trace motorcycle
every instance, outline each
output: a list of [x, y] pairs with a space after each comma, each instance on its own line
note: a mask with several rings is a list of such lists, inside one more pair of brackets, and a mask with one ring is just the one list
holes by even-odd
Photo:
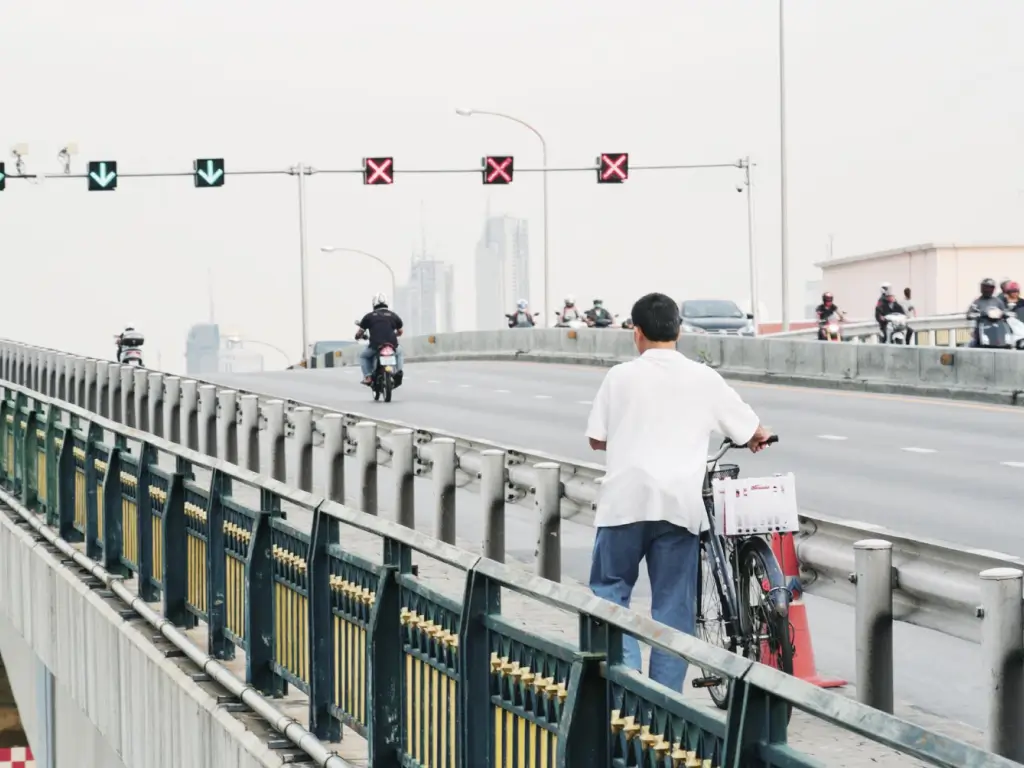
[[554, 314], [559, 318], [559, 322], [554, 326], [557, 328], [583, 329], [588, 327], [587, 321], [581, 317], [573, 320], [567, 321], [562, 320], [562, 312], [556, 311]]
[[397, 384], [395, 380], [397, 360], [395, 348], [388, 344], [384, 344], [377, 352], [374, 373], [370, 385], [374, 395], [374, 400], [378, 401], [383, 397], [385, 402], [391, 402], [393, 390]]
[[599, 319], [592, 315], [588, 314], [586, 318], [587, 325], [592, 328], [596, 328], [600, 329], [613, 327], [618, 319], [619, 315], [606, 314], [603, 318]]
[[124, 348], [121, 355], [121, 364], [126, 365], [140, 367], [144, 367], [141, 349], [134, 347], [132, 348]]
[[893, 313], [883, 317], [886, 323], [883, 339], [883, 343], [898, 345], [903, 345], [907, 344], [907, 323], [908, 319], [906, 315], [899, 313]]
[[123, 365], [129, 365], [139, 367], [144, 367], [141, 347], [144, 343], [144, 337], [139, 333], [135, 331], [128, 331], [114, 336], [115, 343], [120, 347], [118, 358], [118, 362]]
[[824, 340], [830, 342], [842, 342], [840, 325], [839, 320], [833, 317], [819, 324]]
[[1006, 312], [1001, 308], [993, 306], [984, 311], [976, 320], [978, 344], [979, 348], [1012, 349], [1024, 350], [1024, 325], [1015, 314]]
[[[510, 314], [504, 314], [508, 322], [508, 326], [510, 329], [523, 328], [530, 328], [535, 327], [535, 323], [528, 325], [519, 325], [517, 322], [517, 313]], [[540, 315], [537, 311], [533, 313], [527, 313], [534, 320]]]

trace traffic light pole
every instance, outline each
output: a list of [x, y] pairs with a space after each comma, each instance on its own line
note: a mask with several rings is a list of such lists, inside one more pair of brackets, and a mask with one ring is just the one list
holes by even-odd
[[309, 349], [309, 340], [308, 336], [309, 326], [308, 266], [307, 235], [307, 225], [305, 199], [306, 195], [305, 182], [308, 168], [300, 162], [297, 167], [298, 185], [299, 242], [300, 254], [301, 323], [302, 347], [301, 351], [302, 359], [306, 359]]

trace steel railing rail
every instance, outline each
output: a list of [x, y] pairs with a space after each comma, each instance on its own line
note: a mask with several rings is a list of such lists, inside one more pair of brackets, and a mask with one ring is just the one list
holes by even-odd
[[[170, 584], [169, 556], [184, 549], [179, 521], [204, 511], [207, 564], [222, 529], [237, 540], [241, 514], [252, 520], [243, 590], [226, 596], [246, 595], [246, 636], [270, 646], [303, 642], [315, 674], [340, 671], [316, 667], [336, 653], [319, 633], [334, 620], [321, 590], [339, 587], [373, 607], [367, 623], [368, 673], [388, 678], [367, 687], [367, 712], [400, 726], [370, 729], [371, 750], [395, 749], [415, 738], [403, 732], [401, 714], [413, 696], [401, 678], [403, 647], [396, 636], [420, 632], [430, 641], [408, 639], [417, 653], [445, 653], [440, 647], [458, 648], [458, 660], [446, 662], [459, 686], [461, 765], [467, 768], [493, 753], [490, 734], [494, 694], [487, 674], [515, 679], [553, 671], [562, 658], [557, 682], [539, 681], [567, 708], [556, 732], [570, 766], [602, 765], [644, 725], [654, 738], [641, 740], [644, 762], [672, 751], [671, 722], [680, 718], [701, 732], [699, 743], [723, 765], [738, 766], [754, 751], [770, 763], [809, 767], [817, 764], [785, 744], [785, 704], [928, 763], [948, 767], [1012, 766], [1013, 762], [881, 712], [711, 645], [608, 602], [579, 587], [563, 585], [451, 546], [401, 525], [347, 507], [268, 477], [5, 381], [0, 418], [0, 476], [6, 489], [0, 497], [52, 544], [100, 580], [213, 677], [321, 765], [340, 768], [348, 764], [327, 751], [313, 733], [273, 708], [257, 690], [268, 683], [239, 682], [217, 661], [195, 648], [170, 618], [153, 612], [116, 577], [64, 540], [64, 525], [82, 522], [88, 550], [101, 530], [100, 560], [117, 558], [125, 513], [145, 517], [139, 500], [147, 496], [162, 503], [164, 589], [184, 589]], [[625, 668], [613, 649], [624, 633], [728, 677], [734, 688], [724, 721]], [[295, 571], [292, 549], [305, 541], [306, 586], [284, 583], [285, 591], [303, 589], [309, 604], [309, 629], [294, 615], [263, 638], [255, 630], [256, 594], [274, 600], [264, 586], [273, 571], [258, 573], [273, 540], [288, 573]], [[563, 648], [501, 620], [496, 588], [506, 588], [548, 606], [579, 615], [579, 651]], [[416, 582], [409, 551], [419, 552], [465, 572], [466, 586], [461, 607]], [[362, 565], [350, 554], [336, 554], [340, 522], [384, 539], [385, 566]], [[313, 528], [307, 536], [274, 515], [283, 500], [314, 513]], [[238, 500], [224, 501], [233, 481], [260, 490], [262, 511], [246, 510]], [[333, 699], [333, 682], [317, 676], [323, 687], [310, 687], [311, 721], [316, 723], [317, 705]], [[104, 519], [98, 524], [96, 460], [103, 463]], [[179, 470], [174, 477], [156, 468], [158, 455], [175, 456]], [[522, 649], [498, 659], [493, 633]], [[45, 514], [60, 525], [56, 533], [29, 507], [45, 498]], [[343, 448], [328, 440], [324, 467], [333, 467]], [[208, 490], [187, 479], [197, 468], [211, 473]], [[208, 596], [218, 594], [216, 571], [202, 570]], [[312, 431], [295, 428], [291, 439], [312, 445]], [[418, 704], [434, 706], [434, 694], [423, 690]], [[329, 563], [362, 570], [338, 574]], [[48, 493], [53, 473], [59, 490], [55, 498]], [[400, 588], [419, 602], [409, 609]], [[224, 515], [229, 506], [235, 516], [229, 526]], [[105, 431], [114, 436], [111, 444], [101, 442]], [[370, 589], [351, 582], [367, 578]], [[137, 574], [140, 582], [149, 578], [144, 568]], [[260, 677], [260, 670], [249, 669], [247, 677]], [[621, 708], [607, 711], [613, 697]], [[282, 641], [274, 632], [291, 632]], [[742, 726], [756, 720], [765, 727]], [[218, 621], [212, 612], [202, 621]], [[161, 476], [164, 487], [152, 485]]]

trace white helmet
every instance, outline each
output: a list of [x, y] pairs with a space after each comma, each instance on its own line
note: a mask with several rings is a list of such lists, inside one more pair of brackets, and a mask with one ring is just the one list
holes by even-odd
[[377, 292], [373, 297], [372, 301], [372, 305], [375, 309], [380, 306], [386, 306], [388, 303], [387, 296], [382, 292]]
[[517, 307], [521, 310], [525, 310], [528, 304], [528, 302], [524, 299], [519, 299], [517, 302]]
[[887, 282], [883, 282], [881, 286], [881, 291], [883, 295], [887, 293], [891, 290], [891, 284]]
[[564, 300], [566, 306], [571, 306], [575, 304], [575, 300], [573, 295], [567, 295]]

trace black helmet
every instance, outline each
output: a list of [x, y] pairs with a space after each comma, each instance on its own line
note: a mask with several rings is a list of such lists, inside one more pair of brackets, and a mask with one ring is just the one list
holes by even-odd
[[987, 298], [992, 296], [995, 290], [996, 286], [994, 279], [990, 278], [986, 278], [981, 283], [980, 287], [982, 296]]
[[822, 294], [822, 302], [826, 304], [832, 302], [834, 299], [832, 292], [826, 292]]

